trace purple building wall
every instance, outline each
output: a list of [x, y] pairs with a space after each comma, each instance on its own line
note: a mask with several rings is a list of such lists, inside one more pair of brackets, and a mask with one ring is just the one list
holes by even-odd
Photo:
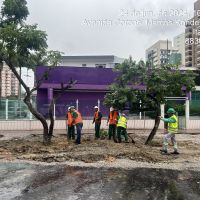
[[[60, 87], [60, 83], [67, 84], [71, 79], [77, 81], [73, 88], [66, 92], [56, 103], [56, 118], [65, 118], [67, 108], [72, 105], [76, 106], [76, 102], [78, 98], [79, 104], [79, 110], [83, 116], [92, 116], [94, 112], [93, 108], [97, 103], [100, 99], [100, 108], [103, 115], [107, 116], [108, 112], [108, 108], [103, 105], [104, 97], [107, 91], [108, 91], [109, 85], [113, 83], [117, 75], [112, 69], [100, 69], [96, 68], [76, 67], [56, 67], [51, 70], [49, 75], [48, 80], [45, 80], [37, 92], [37, 107], [39, 111], [47, 117], [48, 117], [48, 105], [53, 96], [57, 95]], [[36, 77], [36, 81], [39, 80], [48, 68], [43, 66], [41, 67], [37, 67], [35, 77]]]
[[[116, 72], [109, 68], [101, 69], [96, 68], [78, 67], [55, 67], [50, 71], [49, 75], [48, 80], [45, 80], [37, 92], [37, 107], [39, 111], [47, 117], [48, 117], [48, 105], [50, 101], [58, 92], [60, 88], [61, 83], [67, 84], [71, 79], [78, 82], [60, 98], [56, 103], [56, 118], [65, 118], [67, 108], [72, 105], [76, 106], [77, 98], [79, 101], [79, 110], [83, 116], [93, 116], [94, 111], [93, 108], [97, 103], [100, 99], [100, 108], [103, 115], [107, 116], [108, 112], [108, 108], [103, 105], [104, 97], [106, 93], [109, 89], [109, 85], [111, 85], [114, 81], [117, 76]], [[36, 77], [36, 81], [40, 79], [48, 68], [48, 67], [41, 66], [36, 68], [35, 77]], [[136, 89], [145, 90], [145, 85], [132, 86]]]

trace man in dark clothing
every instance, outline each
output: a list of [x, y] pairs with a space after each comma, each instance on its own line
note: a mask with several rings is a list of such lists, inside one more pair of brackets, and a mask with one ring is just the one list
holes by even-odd
[[109, 141], [113, 135], [113, 139], [116, 140], [116, 127], [119, 116], [119, 114], [117, 110], [112, 107], [111, 106], [110, 111], [108, 118], [107, 125], [109, 122]]
[[67, 122], [66, 120], [67, 128], [67, 134], [68, 140], [75, 139], [75, 128], [73, 123], [72, 125], [72, 115], [70, 111], [70, 107], [69, 106], [68, 111], [66, 117]]
[[99, 110], [98, 106], [96, 106], [94, 107], [95, 111], [93, 121], [94, 124], [95, 122], [95, 139], [99, 139], [100, 137], [100, 129], [102, 116], [101, 112]]

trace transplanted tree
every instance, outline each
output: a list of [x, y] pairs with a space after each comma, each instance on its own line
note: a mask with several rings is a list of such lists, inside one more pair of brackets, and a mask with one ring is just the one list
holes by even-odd
[[180, 97], [185, 96], [194, 89], [195, 85], [195, 79], [196, 75], [194, 72], [190, 71], [181, 71], [177, 66], [169, 65], [165, 65], [167, 66], [155, 67], [154, 67], [145, 74], [145, 79], [144, 83], [147, 87], [146, 86], [145, 97], [146, 103], [147, 105], [152, 104], [156, 114], [154, 127], [149, 136], [145, 144], [149, 144], [151, 142], [155, 135], [160, 123], [160, 105], [166, 103], [166, 97]]
[[[160, 117], [159, 117], [161, 113], [160, 109], [160, 105], [166, 102], [166, 97], [184, 96], [193, 89], [195, 85], [194, 81], [196, 74], [191, 71], [183, 71], [179, 70], [176, 66], [170, 65], [159, 67], [153, 67], [149, 70], [149, 64], [142, 61], [137, 63], [130, 58], [126, 60], [121, 64], [114, 69], [119, 73], [117, 80], [110, 88], [110, 92], [106, 95], [105, 100], [105, 104], [109, 106], [113, 106], [122, 110], [124, 109], [128, 109], [131, 111], [135, 111], [139, 112], [144, 111], [155, 111], [155, 123], [153, 128], [145, 144], [149, 144], [154, 137], [158, 129], [160, 122]], [[140, 101], [142, 102], [140, 107]]]
[[[41, 85], [44, 80], [48, 79], [49, 72], [51, 71], [51, 67], [49, 67], [40, 79], [35, 84], [34, 88], [30, 89], [23, 80], [18, 72], [17, 68], [25, 67], [34, 70], [35, 67], [39, 65], [50, 65], [54, 66], [58, 64], [61, 54], [59, 51], [47, 51], [47, 35], [45, 32], [38, 29], [36, 24], [34, 25], [29, 25], [25, 23], [26, 19], [29, 14], [26, 0], [5, 0], [2, 5], [0, 19], [0, 63], [5, 62], [15, 75], [24, 89], [25, 91], [25, 96], [24, 101], [33, 115], [42, 123], [44, 132], [43, 130], [44, 135], [43, 140], [45, 144], [48, 144], [51, 140], [53, 130], [53, 126], [52, 122], [49, 128], [45, 117], [34, 108], [31, 102], [31, 97], [33, 92], [37, 90]], [[72, 83], [69, 83], [68, 86], [61, 84], [61, 89], [62, 91], [71, 87]], [[50, 115], [51, 117], [52, 108], [50, 105]]]

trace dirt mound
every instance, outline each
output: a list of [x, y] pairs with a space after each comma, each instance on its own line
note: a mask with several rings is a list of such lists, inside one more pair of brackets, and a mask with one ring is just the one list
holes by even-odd
[[44, 146], [41, 141], [42, 141], [42, 135], [31, 135], [25, 138], [15, 138], [8, 140], [0, 141], [0, 152], [1, 158], [6, 158], [2, 152], [2, 150], [14, 158], [39, 161], [46, 162], [58, 162], [78, 160], [83, 161], [88, 163], [103, 160], [110, 162], [114, 161], [117, 158], [122, 159], [126, 158], [132, 160], [150, 162], [155, 162], [170, 161], [174, 157], [164, 157], [160, 155], [157, 144], [155, 147], [142, 145], [143, 144], [121, 143], [119, 144], [112, 141], [104, 140], [95, 140], [88, 138], [84, 138], [81, 145], [76, 145], [71, 141], [67, 141], [66, 137], [62, 135], [57, 136], [52, 138], [52, 144], [48, 146]]

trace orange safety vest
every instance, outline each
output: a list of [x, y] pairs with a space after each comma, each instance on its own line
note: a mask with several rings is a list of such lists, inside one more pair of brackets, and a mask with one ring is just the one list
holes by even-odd
[[114, 112], [110, 112], [109, 117], [109, 124], [114, 125], [112, 124], [117, 124], [118, 112], [116, 111], [112, 111]]
[[101, 121], [102, 120], [98, 120], [99, 116], [99, 111], [98, 111], [94, 113], [94, 118], [95, 122], [100, 123]]
[[68, 118], [67, 121], [68, 125], [72, 125], [72, 122], [73, 120], [71, 112], [68, 112], [67, 114]]
[[78, 117], [74, 119], [74, 123], [75, 125], [79, 123], [83, 123], [81, 114], [79, 113], [81, 112], [75, 111], [78, 115]]

